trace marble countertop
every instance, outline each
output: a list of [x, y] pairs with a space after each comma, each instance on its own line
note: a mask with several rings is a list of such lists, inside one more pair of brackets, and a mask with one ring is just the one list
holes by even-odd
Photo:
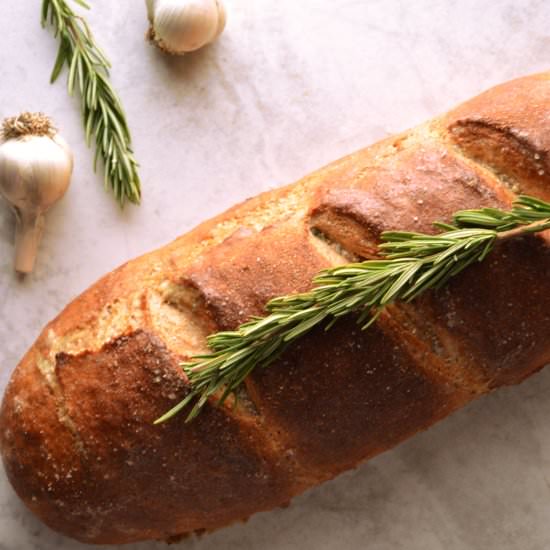
[[[0, 201], [0, 392], [17, 362], [47, 321], [92, 282], [124, 261], [163, 244], [207, 218], [256, 193], [295, 180], [326, 163], [392, 133], [414, 125], [499, 82], [548, 68], [550, 15], [544, 0], [448, 0], [406, 0], [227, 0], [228, 28], [215, 45], [183, 58], [167, 58], [145, 43], [146, 18], [144, 2], [133, 0], [95, 0], [88, 20], [113, 62], [113, 79], [127, 109], [143, 180], [143, 205], [120, 210], [92, 171], [92, 153], [85, 147], [77, 102], [68, 98], [64, 84], [47, 85], [56, 50], [54, 39], [39, 26], [39, 0], [4, 3], [0, 25], [0, 118], [31, 109], [50, 113], [75, 152], [76, 166], [70, 193], [51, 211], [35, 274], [22, 281], [12, 271], [14, 219], [6, 204]], [[296, 499], [289, 508], [257, 515], [248, 522], [199, 539], [183, 541], [181, 549], [214, 550], [351, 549], [388, 550], [547, 550], [550, 546], [550, 368], [517, 388], [505, 389], [476, 402], [430, 430], [357, 469]], [[0, 466], [0, 550], [78, 550], [86, 547], [51, 532], [29, 514], [14, 494]], [[146, 543], [125, 548], [144, 550], [165, 548], [164, 544]]]

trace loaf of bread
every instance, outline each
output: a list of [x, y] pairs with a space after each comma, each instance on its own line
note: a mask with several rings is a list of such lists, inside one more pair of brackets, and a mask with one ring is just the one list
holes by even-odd
[[341, 320], [328, 332], [314, 331], [289, 348], [278, 362], [248, 377], [237, 408], [208, 406], [196, 420], [186, 425], [184, 413], [159, 426], [152, 423], [189, 391], [179, 362], [206, 349], [205, 336], [218, 330], [234, 328], [253, 315], [261, 315], [270, 297], [309, 289], [313, 275], [323, 268], [375, 255], [380, 232], [391, 229], [433, 231], [431, 221], [448, 219], [455, 210], [485, 206], [508, 207], [519, 191], [550, 200], [550, 73], [527, 77], [494, 88], [441, 117], [344, 158], [290, 186], [258, 196], [205, 223], [165, 247], [126, 264], [105, 277], [69, 305], [44, 331], [17, 367], [6, 390], [0, 415], [0, 444], [7, 476], [26, 505], [53, 529], [90, 543], [123, 543], [148, 539], [172, 540], [188, 533], [210, 531], [289, 502], [292, 497], [394, 446], [481, 395], [503, 385], [518, 383], [550, 362], [550, 237], [548, 233], [505, 241], [482, 263], [471, 267], [441, 290], [429, 292], [413, 303], [389, 306], [374, 326], [362, 333], [352, 316]]

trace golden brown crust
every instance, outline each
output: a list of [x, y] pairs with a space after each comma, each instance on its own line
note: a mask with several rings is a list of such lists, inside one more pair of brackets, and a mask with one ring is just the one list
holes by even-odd
[[[253, 423], [235, 423], [222, 409], [210, 408], [199, 422], [184, 426], [184, 416], [156, 427], [152, 422], [186, 393], [185, 384], [174, 359], [159, 340], [146, 332], [139, 331], [113, 340], [98, 352], [75, 355], [59, 354], [56, 361], [56, 375], [64, 399], [65, 409], [78, 435], [78, 446], [66, 438], [59, 438], [59, 426], [51, 425], [57, 414], [53, 401], [41, 402], [40, 414], [50, 416], [49, 420], [19, 413], [12, 408], [3, 411], [3, 423], [19, 427], [4, 437], [3, 446], [7, 472], [24, 500], [52, 527], [79, 539], [102, 543], [122, 543], [131, 538], [155, 538], [202, 529], [210, 529], [230, 523], [236, 516], [246, 518], [258, 509], [269, 508], [274, 500], [287, 500], [290, 493], [301, 488], [294, 479], [292, 463], [273, 453], [256, 434], [257, 430]], [[8, 390], [6, 400], [13, 400], [14, 383]], [[37, 389], [30, 398], [41, 398], [44, 393]], [[30, 446], [22, 456], [16, 451], [24, 445]], [[38, 476], [40, 483], [20, 483]]]
[[423, 232], [434, 232], [433, 221], [448, 220], [454, 211], [484, 204], [488, 206], [505, 206], [511, 202], [512, 196], [508, 191], [492, 179], [480, 168], [467, 162], [431, 136], [423, 136], [422, 140], [411, 131], [411, 135], [391, 142], [388, 147], [392, 154], [383, 156], [373, 155], [369, 149], [356, 157], [353, 174], [345, 174], [336, 181], [329, 181], [319, 186], [312, 211], [312, 225], [333, 240], [345, 243], [346, 247], [362, 257], [375, 255], [377, 241], [383, 231], [399, 228]]
[[239, 230], [219, 245], [207, 251], [185, 271], [183, 283], [190, 285], [198, 290], [218, 329], [232, 329], [244, 322], [252, 315], [263, 314], [265, 304], [273, 297], [287, 293], [305, 291], [310, 287], [313, 276], [322, 269], [330, 265], [320, 253], [310, 236], [308, 227], [302, 221], [290, 220], [264, 229], [258, 232]]
[[385, 315], [372, 330], [361, 331], [353, 318], [340, 321], [327, 334], [322, 327], [301, 340], [276, 365], [254, 374], [249, 381], [250, 395], [267, 425], [276, 426], [297, 457], [298, 461], [321, 478], [328, 479], [368, 458], [394, 446], [411, 434], [424, 429], [471, 399], [471, 393], [440, 375], [441, 362], [417, 337], [403, 338], [403, 332]]
[[454, 210], [485, 205], [509, 205], [518, 191], [550, 197], [550, 76], [545, 74], [514, 81], [479, 96], [441, 118], [346, 157], [295, 184], [252, 199], [205, 223], [162, 249], [128, 263], [105, 277], [66, 308], [45, 330], [14, 372], [0, 410], [0, 444], [8, 477], [25, 503], [52, 528], [89, 543], [119, 543], [150, 539], [170, 539], [189, 532], [214, 529], [285, 503], [301, 491], [395, 445], [476, 397], [500, 385], [517, 383], [550, 361], [550, 280], [542, 275], [550, 272], [550, 238], [541, 236], [524, 237], [499, 247], [487, 261], [466, 271], [443, 290], [429, 293], [412, 304], [401, 304], [387, 309], [373, 328], [361, 333], [352, 317], [339, 322], [328, 332], [314, 331], [288, 350], [278, 362], [248, 378], [241, 405], [235, 409], [209, 407], [193, 424], [185, 424], [183, 415], [159, 427], [152, 421], [187, 393], [186, 380], [177, 362], [205, 348], [205, 337], [215, 330], [233, 328], [252, 315], [262, 314], [270, 297], [306, 289], [317, 270], [352, 258], [373, 256], [381, 231], [396, 228], [431, 232], [433, 220], [447, 220]]
[[550, 73], [543, 73], [498, 86], [451, 111], [444, 119], [444, 124], [450, 129], [450, 139], [466, 154], [483, 163], [498, 174], [501, 180], [513, 190], [540, 196], [546, 199], [550, 198], [550, 119], [548, 115], [548, 88], [550, 84]]

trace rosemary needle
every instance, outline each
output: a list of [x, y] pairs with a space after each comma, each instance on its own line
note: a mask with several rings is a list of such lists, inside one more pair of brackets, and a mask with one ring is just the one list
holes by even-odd
[[233, 331], [218, 332], [208, 337], [207, 342], [212, 353], [193, 357], [181, 365], [189, 379], [190, 391], [181, 402], [156, 421], [161, 424], [189, 405], [193, 405], [187, 416], [187, 422], [196, 417], [211, 397], [220, 405], [236, 390], [254, 369], [267, 367], [279, 357], [289, 344], [323, 322], [328, 330], [338, 318], [353, 312], [359, 312], [359, 322], [365, 330], [372, 324], [385, 306], [398, 300], [411, 301], [427, 290], [443, 286], [448, 280], [476, 262], [484, 261], [497, 240], [508, 239], [521, 234], [539, 232], [550, 228], [550, 204], [534, 197], [519, 196], [510, 212], [493, 208], [460, 211], [453, 216], [453, 224], [434, 223], [444, 232], [436, 235], [408, 232], [386, 232], [382, 234], [382, 243], [379, 247], [383, 258], [340, 266], [322, 271], [313, 280], [313, 288], [308, 292], [275, 298], [266, 304], [267, 316], [253, 318]]
[[[91, 145], [92, 138], [95, 138], [96, 151], [94, 165], [96, 170], [98, 158], [102, 157], [105, 173], [105, 188], [110, 187], [117, 201], [123, 206], [126, 200], [139, 205], [141, 197], [141, 186], [136, 163], [131, 146], [131, 137], [122, 105], [109, 80], [110, 63], [96, 42], [85, 20], [73, 11], [66, 0], [42, 0], [42, 25], [51, 24], [60, 43], [57, 57], [51, 77], [51, 83], [56, 81], [65, 65], [69, 68], [68, 81], [68, 90], [72, 96], [77, 88], [81, 98], [81, 107], [87, 145]], [[85, 0], [72, 0], [79, 6], [90, 9]]]

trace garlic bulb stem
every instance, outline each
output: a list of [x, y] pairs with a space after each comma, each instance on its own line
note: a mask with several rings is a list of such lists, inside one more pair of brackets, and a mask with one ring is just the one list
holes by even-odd
[[0, 193], [8, 202], [16, 214], [16, 248], [15, 269], [22, 273], [29, 273], [34, 269], [35, 260], [45, 223], [44, 213], [64, 195], [69, 185], [73, 166], [73, 157], [67, 144], [57, 133], [49, 118], [41, 114], [23, 113], [22, 115], [5, 120], [0, 135]]
[[151, 26], [148, 35], [149, 39], [164, 52], [179, 55], [196, 50], [214, 41], [224, 30], [226, 22], [226, 12], [221, 0], [146, 0], [148, 16]]
[[16, 251], [15, 266], [15, 270], [20, 273], [27, 274], [33, 271], [38, 250], [39, 245], [41, 241], [45, 224], [45, 217], [43, 213], [39, 212], [25, 212], [20, 210], [16, 210], [16, 228], [15, 247]]

